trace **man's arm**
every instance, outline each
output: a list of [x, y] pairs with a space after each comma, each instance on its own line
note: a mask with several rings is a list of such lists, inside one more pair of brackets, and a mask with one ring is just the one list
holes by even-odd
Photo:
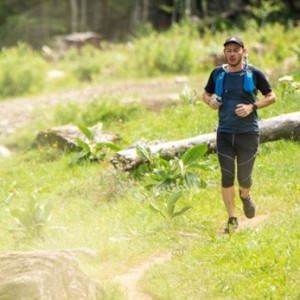
[[267, 93], [262, 99], [256, 102], [256, 106], [258, 109], [263, 108], [272, 104], [275, 103], [276, 99], [276, 97], [273, 91], [272, 91], [268, 93]]
[[217, 101], [215, 96], [214, 95], [214, 94], [209, 93], [205, 91], [203, 94], [203, 100], [207, 105], [215, 110], [216, 110], [220, 107], [221, 103]]
[[235, 111], [238, 116], [241, 117], [245, 117], [249, 115], [252, 112], [257, 109], [260, 109], [275, 103], [276, 99], [276, 97], [273, 91], [271, 91], [265, 95], [264, 96], [262, 99], [256, 102], [254, 103], [256, 104], [238, 104]]

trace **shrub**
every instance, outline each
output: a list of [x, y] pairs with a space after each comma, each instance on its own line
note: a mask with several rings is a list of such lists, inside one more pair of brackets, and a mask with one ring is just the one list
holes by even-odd
[[198, 53], [196, 45], [197, 41], [192, 27], [184, 26], [183, 27], [175, 26], [172, 30], [164, 35], [158, 34], [154, 32], [150, 36], [136, 40], [133, 47], [133, 52], [134, 52], [132, 64], [137, 71], [145, 74], [146, 75], [158, 75], [162, 73], [180, 73], [189, 74], [197, 71], [199, 67], [197, 64]]
[[134, 118], [143, 112], [145, 110], [141, 104], [133, 102], [134, 103], [121, 103], [121, 99], [117, 96], [103, 95], [100, 97], [83, 106], [78, 105], [80, 104], [73, 103], [65, 105], [59, 105], [55, 111], [55, 123], [75, 123], [80, 125], [84, 125], [91, 126], [97, 123], [101, 122], [106, 127], [110, 126], [114, 124], [119, 128], [120, 124], [122, 124]]
[[74, 77], [80, 82], [90, 82], [97, 77], [98, 77], [104, 64], [103, 60], [101, 58], [101, 51], [89, 45], [87, 45], [79, 49], [75, 48], [68, 51], [65, 56], [63, 60], [62, 64], [68, 73], [69, 73]]
[[1, 98], [18, 96], [26, 94], [32, 94], [40, 92], [44, 88], [47, 68], [47, 63], [40, 55], [25, 44], [20, 43], [17, 47], [3, 49], [0, 55], [1, 72], [0, 73], [0, 96]]

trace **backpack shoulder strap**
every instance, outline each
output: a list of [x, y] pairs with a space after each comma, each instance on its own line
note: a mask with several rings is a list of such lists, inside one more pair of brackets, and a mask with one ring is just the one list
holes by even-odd
[[243, 87], [244, 91], [251, 94], [254, 94], [256, 90], [255, 82], [254, 77], [253, 71], [250, 66], [251, 65], [247, 65], [246, 68], [244, 76]]
[[223, 93], [224, 89], [224, 78], [227, 71], [226, 70], [226, 66], [228, 65], [222, 65], [222, 67], [220, 67], [218, 72], [216, 76], [215, 83], [215, 94], [218, 96], [216, 97], [221, 97]]

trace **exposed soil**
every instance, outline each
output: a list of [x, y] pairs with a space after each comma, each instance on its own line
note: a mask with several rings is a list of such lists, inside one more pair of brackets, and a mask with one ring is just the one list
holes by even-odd
[[0, 137], [11, 134], [17, 129], [32, 122], [31, 117], [32, 111], [36, 108], [41, 108], [63, 103], [85, 103], [103, 95], [121, 96], [124, 101], [132, 101], [133, 98], [141, 101], [150, 109], [158, 110], [167, 103], [178, 99], [183, 87], [187, 82], [187, 79], [179, 79], [159, 81], [161, 80], [133, 81], [124, 81], [102, 84], [104, 85], [90, 86], [80, 90], [71, 90], [54, 94], [23, 98], [18, 98], [6, 101], [0, 101]]
[[123, 290], [126, 295], [126, 299], [131, 300], [151, 300], [152, 298], [151, 296], [145, 293], [140, 289], [139, 284], [140, 280], [149, 269], [156, 265], [162, 264], [171, 259], [171, 255], [172, 254], [168, 253], [163, 254], [152, 257], [139, 266], [130, 270], [128, 272], [115, 277], [114, 280], [116, 283], [120, 284]]
[[[263, 223], [269, 216], [265, 214], [266, 215], [256, 215], [254, 218], [248, 219], [245, 217], [243, 217], [239, 218], [238, 223], [239, 223], [238, 227], [238, 231], [242, 229], [251, 228], [255, 228], [259, 226], [259, 224]], [[224, 228], [221, 228], [219, 234], [222, 235], [228, 236], [228, 234], [226, 233], [224, 233], [225, 224], [224, 223]]]
[[[139, 282], [148, 270], [156, 265], [162, 264], [171, 259], [172, 256], [171, 253], [165, 253], [150, 258], [146, 261], [140, 265], [130, 270], [126, 273], [119, 275], [114, 278], [114, 282], [119, 283], [125, 295], [127, 300], [152, 300], [152, 297], [144, 292], [142, 290], [139, 285]], [[254, 218], [250, 219], [246, 219], [245, 217], [241, 217], [239, 221], [239, 230], [249, 228], [256, 228], [260, 224], [264, 222], [268, 217], [268, 215], [258, 215]], [[228, 236], [228, 234], [226, 234], [222, 231], [221, 235]], [[196, 234], [191, 236], [193, 237], [197, 237], [197, 234]]]

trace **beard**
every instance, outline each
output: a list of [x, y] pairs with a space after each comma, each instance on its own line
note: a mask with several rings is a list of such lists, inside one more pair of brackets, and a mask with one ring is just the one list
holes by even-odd
[[242, 60], [242, 57], [233, 62], [228, 59], [227, 60], [228, 65], [232, 67], [235, 67], [241, 64]]

